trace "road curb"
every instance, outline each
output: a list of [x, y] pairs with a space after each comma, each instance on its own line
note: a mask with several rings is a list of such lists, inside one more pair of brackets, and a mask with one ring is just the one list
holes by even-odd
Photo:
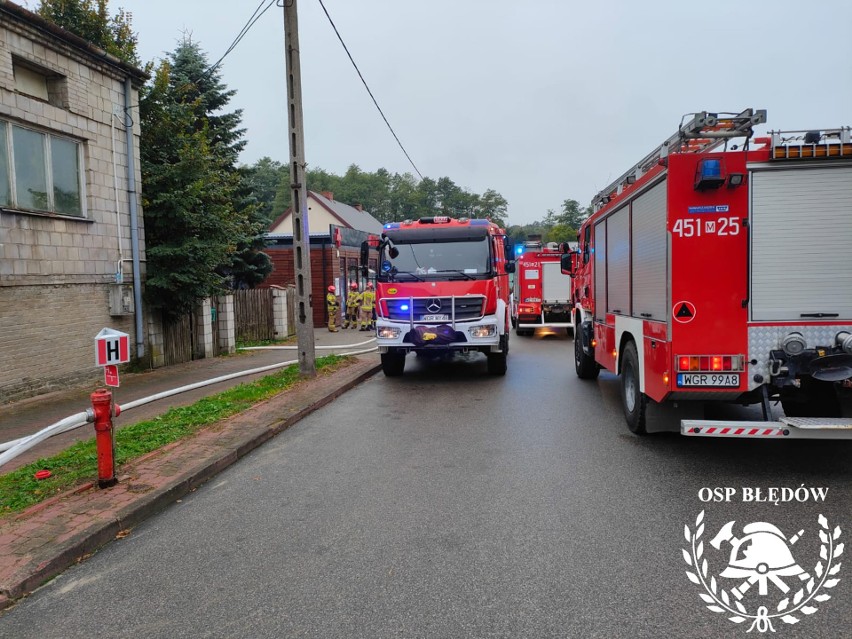
[[[294, 396], [285, 392], [234, 416], [199, 431], [221, 435], [230, 426], [244, 430], [246, 420], [257, 419], [246, 434], [222, 445], [201, 442], [201, 449], [211, 451], [208, 456], [188, 466], [160, 487], [146, 490], [145, 483], [138, 485], [138, 494], [133, 489], [133, 475], [143, 467], [152, 468], [174, 461], [181, 467], [181, 456], [187, 453], [177, 446], [163, 450], [161, 454], [149, 454], [121, 469], [132, 476], [118, 485], [128, 503], [106, 516], [93, 511], [95, 521], [58, 544], [45, 544], [46, 550], [32, 553], [27, 564], [10, 575], [0, 575], [0, 610], [10, 607], [18, 600], [115, 539], [119, 532], [137, 525], [163, 510], [278, 434], [372, 376], [382, 368], [379, 363], [359, 361], [354, 371], [347, 367], [335, 372], [321, 384], [323, 392], [311, 397], [310, 382], [302, 390], [308, 401], [296, 407], [284, 405]], [[50, 509], [40, 504], [18, 516], [14, 523], [24, 520], [29, 516], [46, 515]], [[94, 491], [96, 496], [119, 496], [115, 493]], [[282, 418], [275, 416], [282, 410], [291, 413]], [[125, 497], [128, 491], [134, 493], [132, 498]], [[55, 508], [61, 499], [50, 505]]]

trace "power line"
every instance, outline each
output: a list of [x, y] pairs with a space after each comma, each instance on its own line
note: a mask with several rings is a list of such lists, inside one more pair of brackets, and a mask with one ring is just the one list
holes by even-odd
[[[276, 0], [261, 0], [261, 1], [247, 22], [243, 27], [234, 40], [222, 56], [201, 75], [196, 82], [202, 79], [215, 71], [226, 57], [232, 52], [252, 27], [262, 16], [266, 11], [276, 4]], [[261, 10], [265, 2], [266, 6]]]
[[360, 78], [382, 118], [399, 146], [419, 177], [424, 180], [423, 176], [419, 171], [390, 124], [365, 80], [360, 70], [354, 60], [348, 48], [328, 12], [322, 0], [318, 0], [334, 31]]

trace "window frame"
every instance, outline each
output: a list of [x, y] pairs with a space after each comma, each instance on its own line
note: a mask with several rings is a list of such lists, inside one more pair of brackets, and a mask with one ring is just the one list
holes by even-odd
[[[6, 154], [10, 201], [6, 203], [0, 202], [0, 207], [5, 211], [9, 211], [66, 218], [66, 219], [87, 220], [88, 216], [84, 145], [82, 141], [28, 124], [0, 118], [0, 127], [5, 127], [6, 148], [1, 150]], [[15, 127], [43, 136], [44, 168], [47, 208], [43, 209], [22, 207], [18, 200], [14, 137]], [[80, 203], [79, 213], [58, 212], [56, 208], [55, 188], [53, 170], [53, 153], [52, 142], [54, 138], [69, 142], [75, 146], [77, 155], [77, 180]]]

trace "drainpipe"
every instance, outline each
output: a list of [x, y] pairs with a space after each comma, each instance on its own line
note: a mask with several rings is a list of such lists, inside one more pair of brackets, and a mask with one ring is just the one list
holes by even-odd
[[129, 76], [125, 78], [124, 93], [124, 106], [126, 142], [127, 152], [127, 171], [130, 223], [135, 318], [136, 350], [137, 358], [141, 359], [145, 355], [142, 315], [141, 278], [140, 269], [140, 258], [138, 228], [137, 193], [135, 175], [135, 148], [133, 134], [133, 120], [130, 114], [130, 110], [132, 106], [132, 91], [131, 80]]

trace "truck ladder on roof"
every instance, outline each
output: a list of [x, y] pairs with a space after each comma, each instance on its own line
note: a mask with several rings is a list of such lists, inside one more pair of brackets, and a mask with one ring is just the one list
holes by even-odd
[[753, 126], [766, 122], [766, 110], [747, 109], [738, 114], [700, 112], [694, 114], [689, 122], [681, 125], [675, 133], [594, 197], [592, 203], [594, 210], [597, 211], [620, 186], [630, 178], [634, 181], [672, 152], [698, 153], [714, 149], [725, 140], [738, 137], [750, 138], [753, 134]]

